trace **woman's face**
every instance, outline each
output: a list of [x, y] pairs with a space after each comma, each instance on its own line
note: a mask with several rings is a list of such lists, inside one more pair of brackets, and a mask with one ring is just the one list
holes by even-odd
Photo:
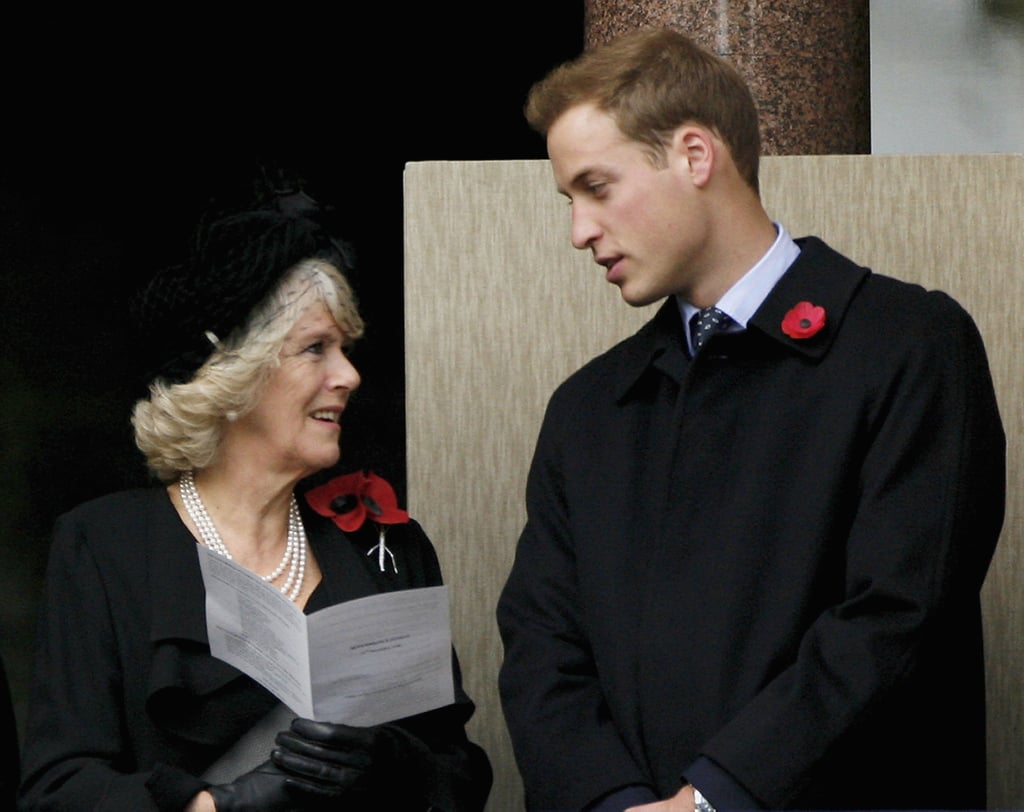
[[360, 384], [360, 375], [345, 354], [346, 337], [324, 304], [318, 302], [302, 315], [286, 337], [280, 355], [280, 364], [271, 370], [265, 391], [254, 409], [236, 421], [227, 424], [224, 438], [231, 450], [238, 452], [240, 440], [249, 454], [254, 455], [273, 471], [291, 475], [305, 476], [335, 464], [340, 456], [340, 420], [350, 395]]

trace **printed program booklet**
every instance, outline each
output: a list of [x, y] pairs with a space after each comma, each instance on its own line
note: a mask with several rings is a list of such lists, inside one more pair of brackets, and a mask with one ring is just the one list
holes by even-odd
[[273, 586], [245, 568], [197, 544], [206, 592], [207, 628], [212, 655], [231, 664], [268, 689], [299, 716], [320, 721], [366, 726], [387, 722], [450, 704], [454, 701], [448, 587], [441, 586], [382, 593], [331, 606], [308, 615]]

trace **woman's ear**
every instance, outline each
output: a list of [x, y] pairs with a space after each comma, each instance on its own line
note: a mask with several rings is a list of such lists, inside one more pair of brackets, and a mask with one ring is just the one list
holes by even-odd
[[717, 143], [713, 135], [707, 128], [694, 124], [687, 124], [679, 127], [674, 133], [671, 147], [689, 173], [692, 183], [699, 188], [703, 188], [710, 181], [717, 157]]

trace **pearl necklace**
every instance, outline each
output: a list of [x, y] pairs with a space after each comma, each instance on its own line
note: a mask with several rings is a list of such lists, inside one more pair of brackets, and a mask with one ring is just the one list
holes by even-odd
[[[272, 582], [288, 569], [288, 575], [280, 591], [294, 601], [301, 590], [304, 579], [306, 559], [307, 540], [296, 500], [293, 493], [290, 505], [287, 538], [284, 554], [278, 566], [270, 573], [260, 577], [267, 582]], [[198, 529], [204, 545], [231, 561], [232, 556], [220, 536], [196, 488], [193, 471], [186, 471], [179, 479], [179, 492], [186, 510]]]

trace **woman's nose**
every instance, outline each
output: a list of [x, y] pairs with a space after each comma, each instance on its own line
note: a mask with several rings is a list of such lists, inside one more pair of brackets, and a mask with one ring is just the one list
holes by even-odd
[[339, 349], [331, 365], [329, 384], [330, 388], [342, 388], [352, 391], [358, 388], [361, 382], [360, 374], [347, 355]]

